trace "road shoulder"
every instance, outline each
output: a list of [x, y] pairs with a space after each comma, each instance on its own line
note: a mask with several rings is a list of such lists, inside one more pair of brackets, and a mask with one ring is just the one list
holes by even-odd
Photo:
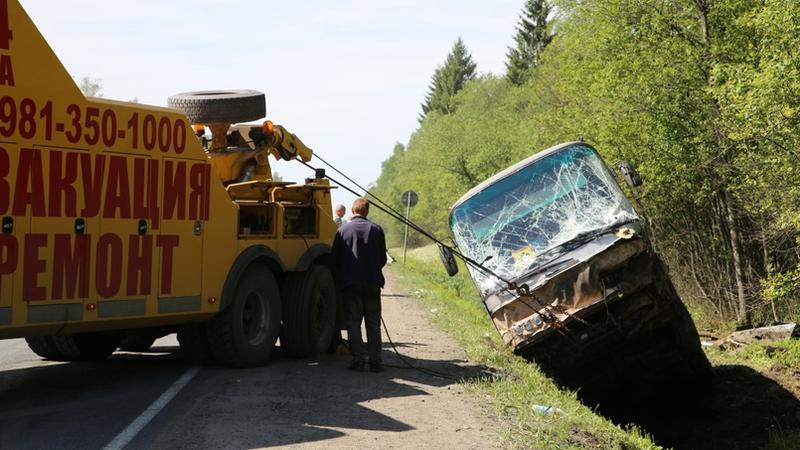
[[444, 377], [408, 368], [393, 352], [384, 335], [384, 362], [390, 367], [383, 373], [356, 373], [346, 370], [349, 360], [347, 355], [323, 355], [310, 359], [294, 360], [277, 357], [264, 367], [251, 369], [206, 368], [144, 432], [129, 448], [255, 448], [276, 446], [342, 448], [369, 447], [392, 448], [491, 448], [497, 446], [489, 408], [482, 404], [462, 385], [450, 378], [465, 378], [483, 375], [482, 368], [468, 362], [464, 351], [448, 336], [431, 324], [428, 312], [391, 275], [383, 295], [383, 316], [397, 348], [413, 366], [448, 375]]

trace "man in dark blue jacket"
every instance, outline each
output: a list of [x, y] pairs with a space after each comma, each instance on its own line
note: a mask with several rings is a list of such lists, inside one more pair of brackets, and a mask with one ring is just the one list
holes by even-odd
[[[353, 358], [350, 370], [364, 371], [368, 353], [370, 370], [374, 372], [384, 371], [381, 360], [381, 307], [380, 290], [384, 287], [385, 281], [381, 271], [387, 262], [385, 239], [384, 233], [380, 226], [368, 220], [369, 202], [363, 198], [357, 198], [352, 205], [352, 219], [339, 228], [333, 242], [332, 253], [332, 261], [339, 288], [343, 290], [349, 346]], [[365, 352], [361, 334], [361, 324], [364, 319], [367, 336], [368, 352]]]

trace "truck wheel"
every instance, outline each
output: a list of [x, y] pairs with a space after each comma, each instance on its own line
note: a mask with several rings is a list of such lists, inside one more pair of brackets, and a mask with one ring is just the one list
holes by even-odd
[[52, 337], [54, 344], [62, 356], [61, 360], [70, 361], [100, 361], [105, 359], [113, 353], [118, 348], [120, 341], [120, 337], [111, 334], [99, 333], [80, 333], [82, 334], [60, 335]]
[[336, 315], [336, 293], [334, 281], [330, 271], [327, 267], [320, 265], [313, 265], [308, 271], [288, 274], [283, 286], [284, 308], [284, 314], [283, 318], [284, 326], [281, 338], [281, 347], [289, 355], [295, 357], [304, 357], [327, 351], [330, 346], [335, 329]]
[[180, 110], [186, 114], [190, 122], [194, 124], [233, 123], [245, 122], [260, 119], [266, 115], [265, 96], [262, 92], [251, 90], [231, 90], [227, 91], [196, 91], [177, 94], [168, 98], [168, 107]]
[[148, 334], [132, 334], [123, 338], [118, 348], [123, 351], [134, 352], [144, 352], [150, 349], [157, 338]]
[[31, 350], [40, 357], [51, 360], [62, 360], [63, 356], [59, 351], [54, 342], [52, 336], [36, 336], [34, 337], [26, 337], [25, 340]]
[[211, 354], [208, 336], [207, 324], [191, 324], [182, 326], [176, 335], [180, 346], [180, 352], [184, 360], [193, 364], [204, 364], [213, 362], [213, 358]]
[[208, 335], [211, 353], [215, 360], [220, 363], [237, 366], [251, 366], [265, 362], [270, 356], [276, 343], [280, 328], [281, 309], [280, 294], [275, 277], [269, 269], [258, 263], [249, 267], [242, 276], [238, 284], [232, 303], [208, 323]]

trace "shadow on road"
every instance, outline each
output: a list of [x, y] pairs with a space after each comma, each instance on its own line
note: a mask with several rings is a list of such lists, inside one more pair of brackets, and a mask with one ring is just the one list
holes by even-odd
[[43, 363], [29, 367], [0, 370], [0, 447], [5, 449], [24, 448], [41, 448], [84, 449], [101, 448], [126, 426], [186, 370], [187, 366], [172, 353], [135, 354], [119, 353], [100, 363]]
[[[415, 428], [403, 419], [431, 397], [427, 389], [448, 386], [461, 379], [489, 376], [485, 368], [460, 360], [430, 360], [405, 357], [407, 363], [423, 370], [410, 369], [386, 344], [383, 355], [387, 370], [381, 373], [347, 371], [350, 356], [326, 354], [307, 359], [282, 358], [279, 350], [267, 365], [248, 369], [234, 369], [210, 366], [204, 368], [173, 401], [128, 448], [255, 448], [318, 442], [362, 431], [404, 432]], [[101, 448], [190, 367], [181, 360], [176, 346], [157, 346], [145, 353], [118, 352], [103, 363], [61, 363], [0, 371], [0, 434], [4, 443], [39, 448]], [[412, 399], [404, 403], [386, 409], [386, 400]], [[417, 347], [421, 344], [398, 342], [397, 348]], [[93, 424], [90, 431], [85, 430], [86, 424]], [[372, 407], [383, 402], [383, 408]]]
[[[180, 424], [165, 420], [153, 421], [150, 436], [133, 442], [131, 448], [171, 448], [178, 445], [187, 448], [226, 448], [237, 449], [269, 447], [319, 442], [365, 431], [403, 432], [415, 429], [403, 420], [417, 406], [431, 399], [424, 386], [439, 388], [454, 384], [455, 380], [489, 375], [484, 368], [468, 364], [464, 361], [428, 360], [405, 357], [410, 364], [444, 376], [407, 368], [386, 345], [382, 356], [388, 369], [381, 373], [347, 371], [349, 356], [327, 354], [308, 359], [291, 359], [278, 356], [265, 366], [249, 369], [206, 368], [180, 396], [184, 400], [169, 406], [168, 417], [180, 417]], [[411, 399], [386, 410], [386, 402], [391, 400], [393, 405], [399, 397]]]
[[604, 398], [598, 402], [586, 402], [591, 406], [597, 406], [599, 412], [620, 425], [635, 424], [651, 435], [659, 445], [677, 449], [763, 449], [774, 433], [800, 432], [800, 400], [778, 383], [747, 366], [731, 365], [714, 368], [715, 378], [713, 384], [703, 392], [690, 392], [678, 389], [652, 394], [645, 403], [639, 395], [621, 396], [612, 399]]

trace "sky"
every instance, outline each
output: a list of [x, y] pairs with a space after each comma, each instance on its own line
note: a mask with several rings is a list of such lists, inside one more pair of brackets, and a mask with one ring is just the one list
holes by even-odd
[[[462, 37], [481, 73], [504, 74], [507, 47], [511, 45], [523, 0], [474, 1], [470, 0], [340, 0], [336, 1], [308, 0], [282, 1], [142, 0], [123, 2], [103, 0], [20, 0], [71, 76], [102, 79], [103, 97], [119, 100], [137, 99], [141, 103], [165, 106], [169, 95], [190, 90], [255, 89], [267, 94], [267, 118], [289, 129], [318, 154], [366, 188], [379, 177], [381, 162], [388, 157], [396, 143], [406, 144], [418, 125], [417, 119], [434, 70], [442, 64], [457, 37]], [[299, 181], [312, 173], [298, 162], [271, 161], [273, 170], [289, 181]], [[341, 189], [334, 190], [334, 202], [349, 205], [355, 197]]]

